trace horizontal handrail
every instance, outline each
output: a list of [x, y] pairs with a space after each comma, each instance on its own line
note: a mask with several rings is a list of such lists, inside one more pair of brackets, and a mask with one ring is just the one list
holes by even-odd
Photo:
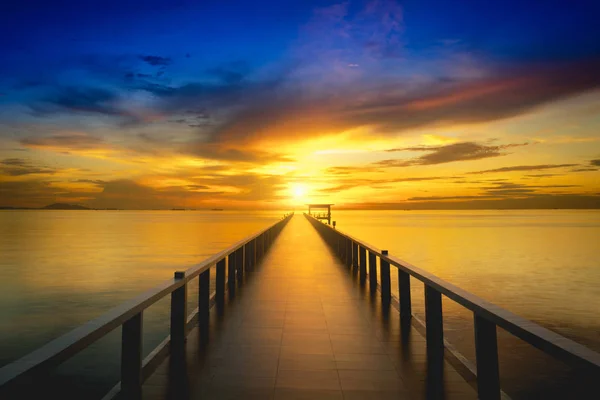
[[[424, 283], [425, 287], [445, 296], [473, 312], [475, 316], [491, 323], [503, 329], [533, 346], [556, 358], [573, 365], [593, 369], [600, 372], [600, 354], [582, 345], [487, 301], [397, 257], [390, 255], [386, 251], [332, 227], [305, 213], [306, 217], [317, 230], [321, 230], [330, 235], [334, 235], [351, 244], [343, 244], [342, 257], [351, 258], [349, 264], [356, 266], [363, 263], [357, 261], [357, 252], [361, 248], [373, 255], [373, 260], [378, 257], [382, 265], [390, 265]], [[410, 311], [410, 288], [408, 288], [408, 307]], [[485, 323], [481, 322], [482, 332]], [[361, 268], [366, 268], [361, 264]]]
[[92, 344], [140, 313], [161, 299], [183, 287], [192, 279], [207, 271], [218, 262], [249, 244], [255, 244], [262, 235], [286, 223], [294, 214], [290, 213], [285, 215], [281, 220], [262, 230], [233, 244], [226, 249], [217, 253], [172, 279], [168, 280], [128, 301], [117, 306], [100, 316], [66, 333], [15, 361], [0, 368], [0, 388], [19, 379], [30, 376], [57, 366]]

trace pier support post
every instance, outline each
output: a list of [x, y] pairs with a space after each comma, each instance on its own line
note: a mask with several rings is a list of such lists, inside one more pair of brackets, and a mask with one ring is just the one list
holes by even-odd
[[404, 323], [409, 323], [412, 317], [411, 294], [410, 279], [410, 275], [406, 272], [398, 269], [399, 298], [400, 313], [401, 321]]
[[216, 301], [217, 307], [221, 308], [224, 306], [225, 298], [225, 259], [223, 258], [217, 262], [216, 267], [216, 282], [215, 280], [216, 288]]
[[357, 268], [358, 266], [358, 243], [357, 243], [353, 241], [352, 244], [352, 266], [353, 268]]
[[[170, 342], [171, 354], [175, 357], [184, 356], [185, 348], [187, 317], [187, 284], [185, 284], [180, 287], [171, 293], [171, 314], [170, 337]], [[176, 280], [185, 279], [185, 272], [177, 271], [174, 276]]]
[[[389, 262], [380, 257], [380, 272], [381, 292], [382, 302], [388, 304], [391, 300], [391, 289], [390, 270], [390, 266]], [[387, 255], [389, 251], [385, 250], [381, 250], [383, 255]]]
[[474, 319], [477, 375], [478, 397], [482, 400], [501, 400], [498, 358], [497, 337], [496, 325], [493, 323], [475, 314]]
[[374, 293], [377, 289], [377, 259], [376, 254], [373, 253], [369, 251], [369, 270], [368, 275], [369, 273], [370, 290]]
[[366, 250], [365, 248], [361, 246], [359, 250], [360, 260], [360, 282], [363, 283], [366, 281], [367, 270], [366, 261], [367, 263], [366, 256]]
[[123, 324], [122, 329], [121, 364], [121, 391], [126, 399], [131, 399], [138, 400], [142, 398], [142, 343], [143, 321], [143, 313], [139, 312]]
[[200, 330], [201, 336], [204, 341], [207, 337], [209, 321], [210, 290], [209, 288], [210, 278], [210, 269], [208, 269], [199, 275], [198, 307], [198, 323]]

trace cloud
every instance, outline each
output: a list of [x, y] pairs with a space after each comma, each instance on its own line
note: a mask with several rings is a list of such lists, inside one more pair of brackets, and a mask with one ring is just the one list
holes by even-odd
[[16, 176], [31, 175], [51, 175], [56, 173], [59, 169], [42, 166], [35, 165], [30, 161], [24, 159], [18, 158], [11, 158], [0, 161], [0, 175]]
[[600, 167], [600, 159], [594, 159], [590, 161], [590, 163], [591, 165]]
[[493, 169], [478, 171], [470, 172], [467, 174], [479, 174], [492, 173], [503, 172], [524, 171], [541, 170], [561, 168], [578, 166], [578, 164], [545, 164], [543, 165], [525, 165], [505, 167]]
[[598, 171], [598, 169], [596, 168], [579, 168], [571, 170], [571, 172], [591, 172]]
[[29, 180], [25, 181], [3, 181], [0, 185], [0, 205], [7, 206], [38, 207], [46, 203], [53, 201], [56, 190], [50, 187], [48, 183], [38, 180]]
[[26, 160], [18, 158], [8, 158], [10, 159], [5, 159], [1, 161], [0, 160], [0, 164], [2, 164], [12, 166], [23, 166], [27, 165], [28, 162]]
[[57, 112], [77, 112], [102, 114], [116, 116], [124, 115], [123, 110], [119, 109], [115, 104], [118, 98], [117, 92], [105, 89], [90, 87], [55, 87], [52, 94], [46, 97], [40, 102], [34, 102], [29, 106], [33, 111], [39, 114], [51, 114]]
[[441, 176], [428, 176], [426, 177], [405, 177], [386, 179], [358, 179], [354, 178], [346, 179], [335, 179], [338, 185], [321, 189], [319, 190], [324, 193], [333, 193], [358, 187], [367, 186], [374, 188], [383, 188], [387, 189], [391, 188], [390, 184], [412, 182], [417, 182], [449, 179], [453, 179], [456, 177], [448, 176], [445, 177]]
[[171, 200], [172, 193], [164, 193], [148, 186], [143, 185], [127, 179], [120, 179], [103, 183], [103, 190], [95, 195], [93, 199], [88, 204], [96, 208], [112, 208], [135, 209], [170, 208], [175, 205]]
[[600, 209], [600, 195], [586, 194], [541, 194], [535, 196], [512, 198], [482, 198], [478, 196], [474, 199], [439, 199], [438, 196], [424, 197], [420, 197], [418, 201], [410, 201], [390, 203], [358, 203], [344, 207], [347, 209], [394, 209], [429, 210], [435, 209], [446, 210], [497, 209]]
[[[297, 82], [293, 73], [283, 77], [284, 81], [258, 93], [248, 86], [238, 89], [239, 96], [231, 96], [233, 113], [229, 115], [227, 121], [216, 128], [212, 133], [216, 140], [247, 140], [257, 137], [295, 137], [300, 134], [307, 136], [327, 135], [362, 126], [379, 135], [396, 135], [404, 131], [432, 124], [449, 125], [460, 123], [477, 123], [507, 118], [527, 112], [537, 106], [597, 87], [600, 83], [600, 77], [592, 71], [600, 68], [600, 62], [585, 62], [580, 65], [575, 64], [547, 69], [532, 66], [505, 70], [489, 70], [484, 78], [463, 78], [444, 83], [436, 81], [414, 82], [402, 76], [371, 79], [362, 76], [349, 79], [346, 85], [318, 81], [312, 82]], [[373, 71], [368, 71], [369, 77], [378, 75]], [[329, 77], [332, 71], [325, 71], [324, 76]]]
[[33, 177], [26, 180], [8, 181], [1, 182], [0, 187], [0, 206], [34, 207], [41, 207], [55, 202], [80, 203], [89, 198], [94, 193], [87, 193], [81, 190], [71, 191], [55, 186], [54, 183]]
[[[538, 178], [551, 177], [558, 176], [562, 176], [565, 174], [527, 174], [523, 176], [529, 178]], [[576, 171], [578, 170], [574, 170], [572, 171]]]
[[208, 69], [206, 73], [215, 77], [227, 84], [236, 84], [242, 81], [248, 74], [250, 70], [249, 66], [246, 62], [242, 61], [236, 61], [232, 62], [226, 63], [219, 66]]
[[478, 195], [472, 196], [466, 195], [464, 196], [433, 196], [417, 197], [413, 197], [406, 199], [409, 201], [437, 201], [458, 200], [474, 200], [495, 197], [488, 195]]
[[529, 143], [501, 145], [496, 146], [479, 144], [474, 142], [463, 142], [440, 146], [422, 146], [392, 149], [386, 150], [387, 152], [410, 151], [426, 152], [430, 153], [414, 159], [406, 160], [382, 160], [373, 164], [389, 167], [401, 167], [417, 165], [430, 165], [461, 161], [476, 160], [486, 158], [502, 156], [507, 154], [504, 150], [508, 148], [527, 145]]
[[510, 182], [495, 182], [490, 186], [485, 186], [480, 188], [484, 193], [482, 194], [498, 197], [511, 197], [534, 196], [548, 194], [548, 189], [559, 189], [580, 187], [580, 185], [528, 185]]
[[105, 143], [102, 138], [81, 133], [66, 133], [62, 134], [56, 134], [51, 136], [41, 137], [30, 137], [20, 140], [21, 144], [27, 147], [40, 148], [50, 148], [64, 150], [77, 150], [96, 149]]
[[357, 173], [374, 172], [383, 172], [383, 170], [376, 168], [372, 166], [335, 166], [327, 168], [324, 172], [325, 174], [340, 175], [349, 175]]
[[171, 64], [172, 63], [172, 59], [167, 57], [156, 56], [152, 55], [147, 55], [143, 56], [139, 56], [140, 59], [146, 63], [152, 66], [166, 66]]
[[78, 179], [73, 182], [82, 183], [88, 183], [96, 185], [101, 186], [105, 185], [107, 182], [103, 180], [84, 179]]

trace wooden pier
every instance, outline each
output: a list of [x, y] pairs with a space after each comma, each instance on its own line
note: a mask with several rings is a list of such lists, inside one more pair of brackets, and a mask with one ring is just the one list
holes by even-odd
[[[103, 399], [421, 399], [500, 399], [503, 395], [499, 381], [496, 325], [560, 360], [585, 368], [595, 374], [600, 373], [600, 355], [580, 345], [468, 293], [371, 245], [336, 230], [311, 217], [288, 215], [272, 226], [239, 242], [187, 271], [176, 272], [174, 278], [76, 329], [17, 361], [0, 369], [0, 398], [26, 398], [36, 378], [63, 362], [116, 328], [122, 326], [121, 381]], [[474, 317], [477, 366], [462, 365], [445, 345], [442, 326], [442, 295], [473, 311]], [[143, 310], [170, 293], [171, 297], [171, 335], [146, 358], [142, 359]], [[425, 284], [426, 321], [424, 325], [411, 315], [410, 279], [418, 279]], [[198, 307], [189, 314], [186, 308], [187, 287], [190, 283], [199, 285]], [[390, 270], [398, 272], [399, 299], [391, 295]], [[209, 292], [209, 274], [216, 263], [216, 292]]]

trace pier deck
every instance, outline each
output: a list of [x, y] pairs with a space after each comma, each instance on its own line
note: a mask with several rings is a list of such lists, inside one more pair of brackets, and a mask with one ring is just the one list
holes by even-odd
[[444, 368], [443, 388], [431, 388], [427, 383], [426, 339], [412, 327], [401, 329], [398, 311], [393, 308], [384, 309], [378, 294], [373, 294], [359, 283], [358, 275], [343, 265], [304, 216], [294, 216], [282, 231], [260, 264], [244, 276], [244, 281], [220, 312], [211, 308], [209, 340], [203, 341], [197, 327], [188, 334], [184, 364], [168, 359], [162, 363], [143, 385], [143, 398], [149, 400], [170, 398], [215, 399], [418, 399], [441, 389], [446, 399], [477, 399], [476, 391], [446, 362]]

